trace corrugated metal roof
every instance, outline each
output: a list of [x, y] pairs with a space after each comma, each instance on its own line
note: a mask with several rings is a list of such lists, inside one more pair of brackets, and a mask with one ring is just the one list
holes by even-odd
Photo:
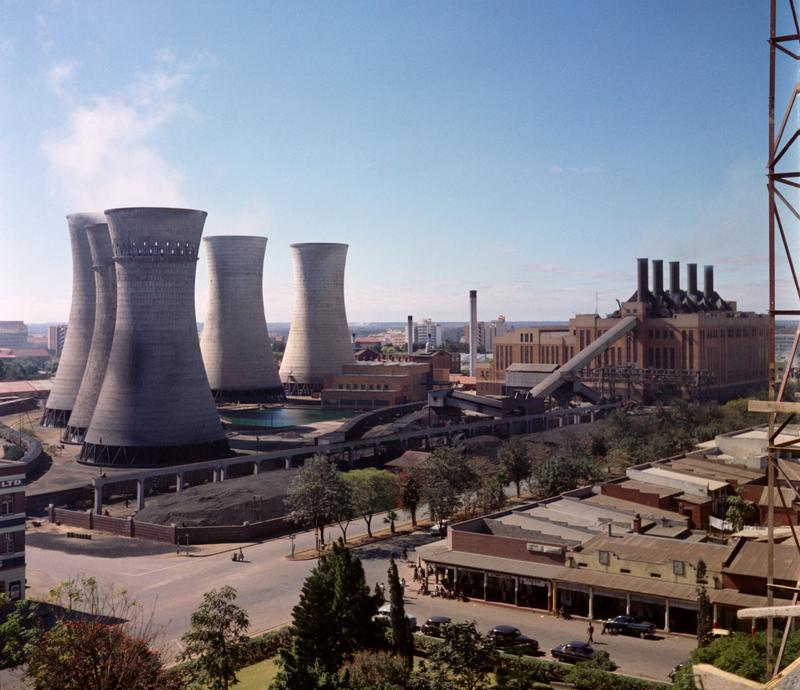
[[[768, 544], [761, 542], [748, 541], [742, 545], [730, 565], [725, 568], [724, 572], [737, 575], [766, 578]], [[786, 543], [774, 545], [774, 579], [795, 582], [800, 574], [800, 557], [794, 544]]]
[[638, 513], [645, 519], [659, 520], [663, 518], [683, 524], [688, 524], [688, 517], [676, 512], [649, 506], [621, 499], [608, 495], [600, 494], [583, 499], [583, 501], [592, 504], [610, 507], [632, 516]]
[[579, 584], [594, 587], [642, 594], [671, 599], [696, 602], [696, 585], [682, 584], [666, 582], [662, 580], [574, 568], [564, 568], [557, 578], [558, 582]]
[[636, 534], [628, 534], [620, 538], [598, 535], [583, 545], [582, 550], [584, 554], [607, 551], [616, 555], [622, 559], [645, 563], [667, 563], [671, 561], [683, 561], [693, 564], [702, 558], [710, 571], [720, 572], [724, 560], [730, 553], [733, 547], [718, 544], [693, 542]]
[[672, 496], [680, 495], [683, 491], [677, 488], [659, 485], [635, 479], [629, 479], [618, 483], [618, 486], [628, 490], [638, 491], [642, 493], [655, 494], [662, 498]]
[[497, 557], [457, 551], [448, 551], [434, 554], [423, 558], [426, 562], [453, 567], [469, 568], [525, 577], [553, 580], [564, 569], [564, 565], [557, 565]]

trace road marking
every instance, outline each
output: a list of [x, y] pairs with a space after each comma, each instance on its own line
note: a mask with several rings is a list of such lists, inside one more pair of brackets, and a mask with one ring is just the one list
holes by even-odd
[[137, 573], [123, 572], [118, 573], [123, 576], [132, 577], [138, 577], [152, 574], [181, 567], [185, 565], [189, 565], [189, 563], [185, 563], [181, 563], [175, 564], [168, 566], [147, 571]]

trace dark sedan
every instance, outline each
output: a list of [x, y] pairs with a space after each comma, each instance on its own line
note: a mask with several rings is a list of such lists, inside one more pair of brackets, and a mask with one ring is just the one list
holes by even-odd
[[550, 650], [552, 655], [556, 660], [572, 663], [591, 660], [595, 655], [595, 651], [588, 642], [578, 641], [561, 644]]
[[518, 628], [506, 625], [497, 625], [487, 634], [498, 649], [519, 649], [528, 654], [533, 654], [537, 652], [539, 647], [538, 641], [522, 634]]
[[611, 634], [628, 634], [638, 636], [642, 638], [653, 637], [656, 631], [656, 627], [653, 623], [637, 621], [634, 617], [625, 615], [619, 615], [606, 621], [604, 625], [604, 630]]
[[451, 623], [451, 618], [444, 616], [430, 616], [421, 627], [420, 629], [423, 634], [436, 637], [441, 636], [441, 627]]

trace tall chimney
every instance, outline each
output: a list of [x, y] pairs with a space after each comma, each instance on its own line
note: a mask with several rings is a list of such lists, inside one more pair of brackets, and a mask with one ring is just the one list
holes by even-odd
[[412, 355], [414, 350], [413, 335], [413, 316], [408, 314], [407, 319], [406, 329], [407, 349], [407, 354]]
[[714, 294], [714, 278], [713, 265], [706, 265], [704, 268], [704, 295], [707, 301], [713, 300]]
[[652, 261], [653, 273], [653, 291], [656, 297], [660, 297], [663, 292], [663, 260], [658, 259]]
[[677, 261], [669, 261], [670, 292], [673, 297], [677, 297], [680, 292], [680, 280], [679, 276], [680, 270], [680, 263]]
[[697, 293], [697, 263], [687, 263], [687, 291], [693, 298]]
[[637, 258], [637, 302], [643, 302], [647, 300], [649, 279], [648, 274], [648, 258]]
[[477, 290], [470, 290], [469, 294], [470, 308], [469, 352], [470, 354], [469, 363], [469, 376], [476, 377], [478, 331], [477, 310]]

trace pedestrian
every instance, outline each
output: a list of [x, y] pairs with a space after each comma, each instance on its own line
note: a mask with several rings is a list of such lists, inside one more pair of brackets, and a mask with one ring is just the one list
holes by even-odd
[[403, 560], [407, 560], [407, 555], [408, 555], [406, 547], [403, 547], [401, 555], [402, 559]]
[[592, 620], [590, 618], [587, 630], [588, 636], [588, 640], [589, 644], [594, 642], [593, 638], [594, 628], [592, 624]]
[[401, 591], [401, 595], [404, 596], [405, 589], [406, 587], [406, 583], [405, 578], [401, 578], [400, 583]]
[[242, 562], [244, 561], [244, 555], [241, 547], [240, 546], [239, 553], [239, 561]]

